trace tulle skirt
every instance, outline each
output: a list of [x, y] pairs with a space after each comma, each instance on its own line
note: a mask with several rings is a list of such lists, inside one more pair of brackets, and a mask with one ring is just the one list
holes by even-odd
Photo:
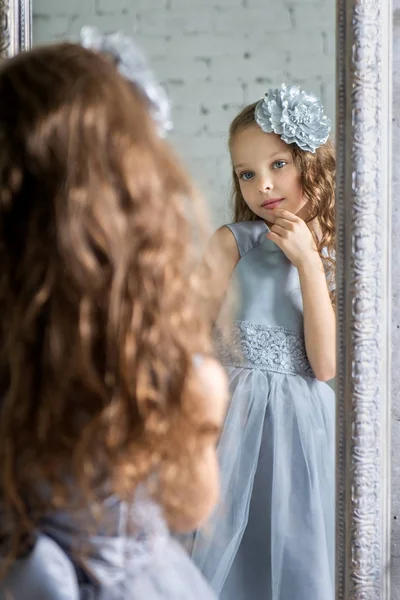
[[222, 600], [334, 600], [334, 506], [335, 490], [334, 445], [335, 403], [333, 389], [311, 377], [288, 375], [257, 370], [228, 367], [232, 398], [219, 446], [222, 486], [221, 501], [208, 524], [192, 538], [192, 558]]

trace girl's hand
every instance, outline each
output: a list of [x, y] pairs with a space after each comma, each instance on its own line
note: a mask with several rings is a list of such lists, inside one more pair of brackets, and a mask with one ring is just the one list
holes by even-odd
[[320, 260], [312, 233], [304, 221], [294, 214], [286, 210], [280, 209], [269, 210], [268, 221], [273, 223], [266, 237], [274, 242], [285, 254], [292, 264], [298, 268], [311, 260]]

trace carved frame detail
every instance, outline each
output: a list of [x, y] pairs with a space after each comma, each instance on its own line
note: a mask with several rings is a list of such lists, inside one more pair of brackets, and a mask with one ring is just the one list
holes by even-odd
[[32, 15], [31, 4], [31, 0], [0, 0], [0, 58], [6, 58], [14, 55], [31, 47]]
[[337, 185], [337, 239], [338, 375], [336, 530], [336, 600], [390, 600], [390, 350], [391, 290], [390, 286], [391, 140], [391, 65], [392, 11], [391, 0], [337, 0], [337, 150], [338, 162]]

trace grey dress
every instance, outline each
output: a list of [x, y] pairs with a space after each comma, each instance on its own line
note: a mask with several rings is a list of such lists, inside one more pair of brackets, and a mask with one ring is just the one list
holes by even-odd
[[218, 341], [219, 353], [230, 379], [231, 401], [219, 446], [219, 456], [222, 473], [222, 499], [209, 524], [195, 535], [191, 553], [194, 561], [223, 600], [334, 600], [334, 431], [335, 401], [332, 389], [315, 378], [307, 358], [304, 343], [302, 301], [298, 272], [278, 247], [266, 238], [267, 227], [262, 220], [228, 225], [237, 240], [240, 258], [233, 274], [233, 281], [240, 289], [240, 306], [229, 346], [222, 340]]
[[63, 513], [51, 514], [42, 522], [32, 551], [26, 556], [16, 561], [4, 580], [0, 582], [0, 600], [217, 600], [216, 596], [177, 541], [172, 539], [159, 507], [141, 492], [131, 508], [112, 497], [105, 503], [104, 518], [101, 528], [97, 527], [88, 513], [72, 514]]

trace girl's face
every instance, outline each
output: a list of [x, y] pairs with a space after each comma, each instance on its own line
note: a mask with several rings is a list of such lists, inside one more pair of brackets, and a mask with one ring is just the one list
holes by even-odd
[[273, 222], [272, 210], [279, 207], [305, 218], [306, 213], [300, 173], [294, 164], [290, 148], [277, 134], [264, 132], [255, 124], [235, 134], [231, 142], [231, 156], [234, 170], [238, 178], [243, 198], [254, 214], [266, 221]]

